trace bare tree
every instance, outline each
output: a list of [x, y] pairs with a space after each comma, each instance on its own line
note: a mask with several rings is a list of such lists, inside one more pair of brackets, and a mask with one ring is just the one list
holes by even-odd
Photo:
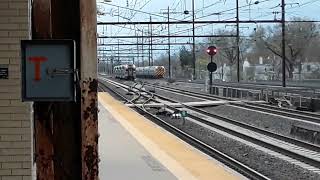
[[[285, 57], [286, 61], [286, 68], [289, 74], [289, 78], [293, 78], [293, 74], [294, 68], [302, 59], [301, 58], [305, 52], [310, 46], [313, 39], [318, 36], [318, 33], [316, 24], [311, 22], [291, 22], [286, 25], [286, 41], [285, 45], [286, 49], [286, 53]], [[281, 45], [282, 34], [280, 25], [276, 25], [267, 29], [265, 33], [259, 35], [258, 38], [260, 38], [258, 42], [260, 43], [264, 43], [264, 46], [274, 54], [282, 58]], [[300, 18], [295, 18], [292, 20], [299, 21], [304, 20]], [[264, 32], [261, 29], [260, 32]], [[261, 45], [257, 43], [256, 45]]]

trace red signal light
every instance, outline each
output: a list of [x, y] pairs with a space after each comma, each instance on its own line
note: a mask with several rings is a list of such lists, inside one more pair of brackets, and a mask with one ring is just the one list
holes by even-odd
[[208, 47], [206, 51], [207, 51], [207, 52], [210, 56], [214, 56], [217, 52], [217, 48], [215, 46], [212, 46]]

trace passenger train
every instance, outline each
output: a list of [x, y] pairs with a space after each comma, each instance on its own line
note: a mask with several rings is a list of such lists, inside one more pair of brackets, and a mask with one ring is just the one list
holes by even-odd
[[133, 80], [137, 78], [148, 78], [157, 79], [164, 78], [165, 76], [165, 67], [163, 66], [151, 66], [141, 67], [137, 67], [134, 65], [125, 64], [123, 65], [115, 66], [113, 71], [116, 78], [128, 80]]
[[115, 76], [115, 78], [123, 79], [128, 80], [134, 80], [136, 76], [136, 69], [135, 65], [130, 64], [127, 64], [123, 65], [115, 66], [113, 72]]
[[136, 76], [139, 78], [148, 78], [157, 79], [164, 78], [165, 74], [166, 70], [165, 72], [165, 67], [163, 66], [147, 66], [145, 67], [137, 67], [136, 72]]

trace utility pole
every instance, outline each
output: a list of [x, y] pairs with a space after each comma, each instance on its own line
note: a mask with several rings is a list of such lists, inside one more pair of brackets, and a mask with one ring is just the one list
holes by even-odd
[[108, 65], [109, 61], [109, 58], [106, 57], [106, 73], [109, 74], [110, 74], [109, 67], [109, 63]]
[[[139, 56], [139, 38], [137, 37], [136, 41], [137, 40], [137, 55]], [[137, 65], [139, 67], [141, 65], [139, 64], [139, 58], [137, 58], [137, 60], [138, 62], [137, 62]], [[135, 34], [137, 36], [137, 31], [136, 31], [136, 28], [134, 28], [135, 29]], [[135, 26], [134, 26], [135, 27]]]
[[285, 87], [286, 87], [286, 57], [285, 40], [285, 0], [282, 0], [281, 6], [282, 10], [282, 20], [281, 18], [282, 24], [282, 86]]
[[239, 84], [240, 80], [240, 40], [239, 19], [239, 0], [236, 0], [236, 23], [237, 21], [236, 26], [236, 38], [237, 54], [237, 81]]
[[168, 69], [169, 74], [169, 78], [170, 80], [172, 76], [171, 75], [171, 54], [170, 49], [171, 51], [170, 40], [170, 26], [169, 21], [170, 23], [170, 10], [168, 5], [168, 53], [169, 67], [169, 71]]
[[[107, 52], [105, 50], [103, 57], [104, 55], [103, 59], [104, 59], [106, 64], [102, 67], [104, 67], [104, 73], [108, 72], [107, 71], [108, 64], [106, 63], [108, 63], [106, 57], [107, 53], [106, 55]], [[106, 49], [105, 47], [104, 49]]]
[[148, 30], [149, 40], [148, 38], [149, 42], [148, 55], [148, 66], [152, 65], [151, 64], [151, 38], [150, 33], [151, 35], [150, 31], [151, 19], [151, 15], [150, 18], [150, 24], [148, 24]]
[[[152, 33], [153, 29], [152, 23], [150, 25], [151, 29], [150, 33], [151, 32], [150, 36], [151, 40], [150, 42], [151, 50], [151, 59], [152, 67], [154, 63], [153, 60], [153, 43], [152, 45], [153, 41], [153, 31]], [[152, 18], [150, 15], [150, 22], [152, 22]]]
[[193, 79], [196, 79], [196, 63], [195, 48], [195, 22], [194, 24], [195, 20], [195, 0], [192, 0], [192, 12], [193, 16], [192, 19], [192, 23], [193, 29], [192, 27], [193, 33], [193, 41], [192, 46], [193, 46], [192, 50], [193, 58], [193, 77], [194, 75]]
[[[120, 41], [118, 38], [118, 44], [117, 48], [118, 60], [117, 65], [120, 65], [121, 63], [120, 62]], [[119, 63], [120, 63], [120, 64], [119, 64]]]
[[111, 56], [111, 74], [113, 74], [114, 64], [114, 57]]
[[141, 54], [142, 60], [142, 66], [145, 67], [144, 60], [144, 29], [142, 29], [142, 50]]

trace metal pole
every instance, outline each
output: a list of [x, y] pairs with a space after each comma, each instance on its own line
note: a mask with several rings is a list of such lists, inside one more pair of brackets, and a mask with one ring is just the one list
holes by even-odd
[[168, 52], [169, 66], [169, 71], [168, 69], [169, 75], [169, 80], [171, 77], [171, 59], [170, 44], [170, 24], [169, 26], [170, 18], [170, 10], [168, 5]]
[[[139, 57], [139, 38], [137, 37], [137, 54]], [[139, 62], [139, 58], [137, 58], [137, 62], [138, 60], [137, 64], [138, 68], [140, 66]], [[135, 30], [135, 35], [137, 36], [137, 34], [136, 27]]]
[[120, 42], [118, 38], [118, 44], [117, 49], [118, 47], [117, 51], [119, 52], [117, 52], [118, 56], [118, 60], [117, 64], [118, 66], [120, 62], [121, 65], [120, 60], [120, 44], [119, 46]]
[[109, 61], [108, 63], [109, 59], [110, 58], [106, 58], [106, 73], [109, 74], [110, 74], [109, 67], [109, 63], [108, 65]]
[[112, 56], [111, 58], [111, 74], [113, 74], [114, 64], [114, 60], [113, 62], [114, 58]]
[[195, 22], [194, 24], [195, 20], [195, 0], [192, 0], [192, 7], [193, 15], [192, 20], [193, 18], [192, 22], [193, 30], [193, 41], [192, 45], [193, 45], [192, 51], [193, 57], [193, 75], [194, 77], [192, 78], [196, 79], [196, 64], [195, 49]]
[[[103, 58], [104, 62], [106, 60], [106, 56], [107, 54], [106, 53], [108, 52], [104, 51]], [[103, 67], [103, 72], [106, 73], [106, 64], [104, 64]], [[106, 49], [105, 47], [104, 50]], [[107, 63], [107, 62], [106, 61], [106, 63]]]
[[240, 49], [239, 45], [240, 39], [239, 24], [239, 0], [236, 0], [236, 22], [237, 20], [236, 27], [236, 38], [237, 54], [237, 81], [239, 84], [240, 80]]
[[282, 86], [285, 87], [286, 87], [286, 60], [285, 43], [285, 0], [282, 0], [282, 5], [281, 3], [282, 11]]
[[[148, 28], [149, 42], [148, 57], [148, 66], [152, 65], [151, 64], [151, 38], [150, 33], [151, 35], [150, 30], [150, 24], [148, 24]], [[150, 17], [150, 23], [151, 21], [151, 15]]]
[[152, 33], [153, 29], [152, 22], [152, 18], [150, 15], [150, 19], [151, 25], [150, 23], [151, 28], [151, 32], [150, 36], [151, 40], [150, 44], [151, 46], [151, 58], [152, 62], [151, 60], [152, 64], [152, 67], [154, 63], [153, 60], [153, 31]]
[[145, 66], [144, 61], [144, 33], [143, 35], [144, 32], [142, 28], [142, 50], [141, 54], [142, 52], [141, 58], [142, 56], [142, 66], [144, 67]]
[[[214, 73], [210, 72], [210, 78], [209, 89], [209, 93], [212, 94], [212, 74]], [[213, 61], [213, 56], [211, 56], [211, 64]]]

